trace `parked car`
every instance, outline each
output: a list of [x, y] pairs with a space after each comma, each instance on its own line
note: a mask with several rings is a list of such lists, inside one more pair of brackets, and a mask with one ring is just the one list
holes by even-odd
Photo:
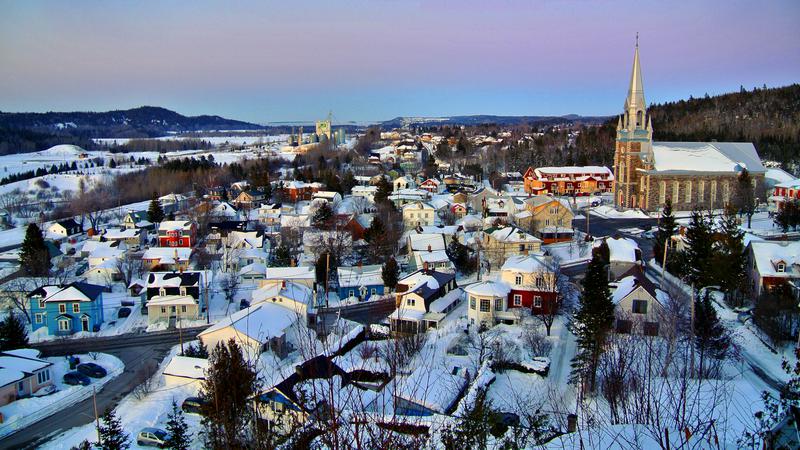
[[63, 383], [70, 385], [81, 385], [86, 386], [90, 384], [91, 380], [85, 375], [81, 373], [76, 371], [66, 373], [63, 377]]
[[184, 412], [194, 414], [201, 414], [201, 409], [205, 402], [201, 398], [197, 397], [188, 397], [182, 404], [181, 408]]
[[137, 436], [137, 445], [142, 446], [152, 446], [160, 448], [164, 448], [169, 435], [165, 430], [151, 427], [141, 429]]
[[45, 396], [50, 395], [58, 391], [57, 387], [54, 385], [48, 385], [38, 390], [31, 395], [34, 397], [41, 397]]
[[93, 363], [82, 363], [77, 366], [77, 371], [87, 376], [94, 378], [102, 378], [107, 375], [107, 371], [102, 367], [97, 364]]
[[247, 308], [250, 306], [250, 302], [245, 299], [242, 299], [240, 302], [240, 310], [242, 310]]
[[127, 307], [123, 307], [119, 309], [118, 314], [118, 318], [127, 318], [131, 313], [131, 309]]

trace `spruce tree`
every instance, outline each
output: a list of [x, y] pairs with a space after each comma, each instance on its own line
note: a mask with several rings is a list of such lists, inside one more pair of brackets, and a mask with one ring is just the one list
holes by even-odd
[[96, 444], [104, 450], [124, 450], [130, 447], [129, 437], [125, 432], [120, 421], [116, 416], [113, 410], [109, 408], [103, 415], [98, 430], [100, 441]]
[[235, 340], [231, 339], [225, 344], [219, 343], [209, 356], [209, 365], [205, 379], [201, 384], [200, 395], [204, 402], [202, 407], [205, 444], [209, 448], [247, 448], [247, 431], [252, 412], [248, 400], [258, 388], [257, 374], [245, 358]]
[[147, 213], [148, 221], [152, 223], [159, 223], [163, 221], [164, 217], [164, 213], [159, 201], [156, 193], [154, 191]]
[[698, 289], [712, 284], [712, 265], [714, 253], [713, 244], [712, 224], [710, 215], [698, 210], [692, 212], [691, 220], [686, 232], [686, 256], [688, 280]]
[[275, 250], [272, 256], [271, 264], [269, 264], [273, 267], [288, 267], [291, 263], [291, 254], [290, 249], [283, 244], [280, 244]]
[[400, 269], [394, 257], [390, 257], [383, 266], [382, 269], [382, 278], [385, 287], [393, 290], [396, 286], [399, 278]]
[[606, 269], [605, 265], [599, 256], [595, 255], [589, 264], [583, 282], [583, 290], [580, 300], [579, 309], [574, 318], [578, 351], [572, 361], [571, 381], [583, 380], [585, 389], [590, 392], [594, 391], [596, 384], [596, 373], [600, 357], [604, 349], [607, 336], [611, 332], [614, 321], [614, 305], [611, 300]]
[[189, 450], [190, 446], [191, 436], [182, 411], [178, 406], [173, 398], [172, 409], [168, 417], [166, 425], [166, 431], [168, 432], [169, 436], [165, 443], [166, 448], [173, 450]]
[[453, 263], [458, 270], [464, 273], [471, 273], [473, 268], [469, 248], [459, 242], [456, 236], [454, 236], [446, 249], [446, 253], [448, 257]]
[[389, 202], [388, 198], [391, 194], [393, 190], [392, 184], [388, 182], [384, 176], [380, 176], [380, 179], [377, 185], [377, 190], [374, 196], [374, 201], [376, 204], [380, 203]]
[[[658, 226], [658, 229], [654, 237], [653, 244], [653, 251], [655, 260], [659, 265], [663, 264], [665, 244], [667, 244], [671, 238], [676, 233], [677, 227], [674, 215], [672, 209], [671, 200], [667, 199], [662, 211]], [[669, 268], [671, 264], [667, 263], [667, 268]], [[670, 259], [670, 253], [666, 256]]]
[[739, 174], [736, 187], [736, 204], [738, 211], [748, 217], [748, 228], [751, 228], [751, 221], [757, 206], [753, 184], [753, 180], [747, 169], [743, 169], [741, 173]]
[[10, 313], [0, 323], [0, 351], [10, 350], [24, 348], [28, 346], [28, 339], [26, 327], [22, 320], [16, 314]]
[[317, 210], [315, 211], [311, 221], [311, 225], [315, 228], [322, 230], [329, 229], [332, 224], [334, 216], [334, 212], [328, 202], [323, 202]]
[[386, 231], [382, 221], [381, 221], [379, 217], [374, 217], [369, 227], [365, 230], [364, 235], [364, 240], [371, 244], [378, 241], [385, 235]]
[[727, 207], [724, 214], [721, 218], [719, 231], [721, 236], [719, 248], [717, 252], [715, 268], [717, 269], [716, 276], [722, 290], [728, 298], [746, 287], [746, 257], [744, 253], [744, 233], [740, 227], [740, 223], [735, 211], [732, 207]]
[[20, 265], [27, 275], [34, 276], [47, 276], [51, 266], [49, 255], [42, 232], [36, 223], [30, 223], [27, 228], [20, 252]]
[[725, 328], [718, 318], [716, 311], [711, 301], [710, 293], [707, 289], [702, 297], [695, 300], [694, 309], [694, 317], [693, 326], [695, 347], [699, 354], [699, 369], [698, 373], [701, 378], [707, 377], [709, 371], [708, 366], [708, 358], [712, 358], [718, 360], [724, 359], [730, 347], [730, 338]]

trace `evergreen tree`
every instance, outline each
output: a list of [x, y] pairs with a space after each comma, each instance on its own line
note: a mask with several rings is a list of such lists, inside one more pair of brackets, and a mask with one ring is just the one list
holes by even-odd
[[375, 243], [381, 239], [385, 235], [386, 231], [382, 221], [381, 221], [379, 217], [374, 217], [370, 225], [364, 233], [364, 240], [371, 244]]
[[377, 185], [377, 190], [374, 196], [374, 201], [377, 205], [377, 203], [389, 202], [389, 197], [393, 191], [393, 187], [391, 183], [382, 175]]
[[34, 276], [46, 276], [50, 270], [51, 264], [49, 255], [42, 232], [36, 223], [32, 223], [27, 226], [25, 236], [20, 251], [20, 265], [27, 275]]
[[191, 436], [182, 411], [178, 406], [173, 398], [172, 409], [168, 417], [166, 425], [166, 431], [168, 432], [169, 436], [165, 443], [165, 447], [172, 450], [189, 450], [190, 446]]
[[117, 167], [117, 164], [115, 160], [113, 159], [111, 159], [109, 163], [109, 168], [113, 168], [112, 169]]
[[252, 412], [249, 406], [249, 398], [257, 391], [259, 386], [256, 373], [245, 358], [235, 340], [231, 339], [227, 344], [219, 343], [210, 356], [206, 377], [201, 384], [200, 395], [204, 402], [202, 408], [205, 445], [209, 448], [247, 448], [247, 426], [250, 421]]
[[71, 447], [71, 449], [69, 450], [93, 450], [92, 443], [87, 440], [83, 440], [83, 441], [78, 444], [78, 445]]
[[716, 276], [722, 291], [729, 298], [747, 286], [745, 282], [746, 276], [746, 257], [744, 253], [744, 233], [741, 229], [735, 210], [731, 207], [727, 207], [724, 214], [721, 218], [719, 231], [721, 238], [714, 265], [717, 270]]
[[183, 353], [183, 356], [208, 359], [209, 353], [207, 347], [201, 342], [203, 341], [199, 341], [195, 344], [191, 344], [186, 347]]
[[579, 349], [572, 361], [571, 381], [583, 380], [585, 389], [590, 392], [595, 391], [597, 366], [605, 345], [607, 336], [611, 332], [614, 321], [614, 305], [611, 300], [611, 295], [609, 291], [607, 274], [605, 265], [600, 257], [595, 255], [589, 263], [583, 283], [583, 290], [580, 300], [579, 310], [574, 317], [576, 325], [576, 338]]
[[291, 262], [291, 250], [282, 243], [275, 250], [272, 256], [271, 265], [273, 267], [285, 267], [290, 266]]
[[313, 227], [322, 230], [329, 229], [331, 226], [333, 221], [334, 215], [333, 209], [331, 207], [327, 202], [323, 202], [318, 209], [317, 209], [312, 217], [311, 223]]
[[725, 328], [718, 318], [716, 310], [712, 304], [710, 296], [710, 292], [707, 289], [702, 297], [695, 300], [694, 309], [694, 319], [693, 326], [695, 347], [699, 354], [699, 370], [698, 375], [703, 378], [709, 375], [708, 358], [712, 358], [718, 360], [724, 359], [730, 347], [730, 338]]
[[164, 219], [164, 213], [157, 196], [157, 193], [154, 193], [147, 212], [148, 221], [152, 223], [161, 223]]
[[399, 278], [400, 270], [398, 265], [394, 257], [390, 257], [383, 266], [382, 269], [382, 278], [385, 287], [393, 290], [396, 286]]
[[470, 273], [474, 270], [475, 262], [471, 256], [469, 248], [459, 242], [457, 237], [454, 235], [451, 241], [446, 248], [446, 253], [448, 257], [453, 263], [457, 269], [463, 273]]
[[738, 211], [748, 217], [748, 228], [752, 227], [751, 226], [752, 217], [754, 214], [757, 206], [753, 184], [753, 180], [747, 169], [743, 169], [739, 175], [737, 180], [735, 200]]
[[113, 409], [108, 408], [101, 418], [101, 423], [98, 429], [99, 439], [98, 446], [105, 450], [124, 450], [130, 447], [129, 437], [125, 432], [120, 421], [116, 416]]
[[16, 314], [10, 312], [0, 323], [0, 351], [10, 350], [24, 348], [28, 346], [28, 339], [26, 325]]
[[695, 209], [692, 213], [691, 220], [686, 232], [686, 257], [688, 276], [689, 281], [698, 289], [712, 284], [712, 275], [713, 269], [712, 265], [714, 253], [713, 244], [712, 224], [710, 215]]
[[333, 273], [337, 270], [336, 259], [332, 254], [328, 259], [329, 252], [323, 252], [316, 261], [315, 266], [316, 281], [321, 286], [323, 290], [326, 288], [326, 284], [330, 281], [329, 273]]
[[340, 184], [344, 194], [350, 194], [353, 188], [357, 183], [354, 175], [351, 170], [347, 170], [344, 175], [342, 179]]
[[[655, 260], [659, 265], [663, 264], [665, 245], [671, 238], [676, 233], [677, 227], [674, 215], [672, 209], [671, 200], [667, 199], [662, 211], [658, 226], [658, 229], [654, 237], [653, 244], [653, 251]], [[668, 259], [672, 259], [670, 256], [669, 251], [667, 255]], [[670, 267], [669, 261], [666, 268]]]

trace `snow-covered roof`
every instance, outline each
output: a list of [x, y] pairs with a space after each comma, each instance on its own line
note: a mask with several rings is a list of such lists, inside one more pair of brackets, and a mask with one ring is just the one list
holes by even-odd
[[109, 229], [104, 232], [103, 237], [108, 240], [115, 240], [130, 239], [135, 238], [141, 235], [141, 229], [127, 228], [125, 229]]
[[435, 208], [431, 205], [429, 203], [416, 201], [418, 202], [414, 202], [403, 205], [402, 209], [405, 210], [434, 210]]
[[511, 290], [509, 286], [505, 283], [500, 281], [481, 281], [464, 287], [464, 291], [468, 294], [483, 297], [507, 297]]
[[178, 220], [172, 221], [162, 221], [159, 225], [159, 230], [162, 231], [183, 230], [187, 230], [191, 228], [192, 221]]
[[201, 281], [202, 272], [196, 271], [186, 271], [184, 272], [151, 272], [148, 274], [146, 287], [190, 287], [199, 286]]
[[264, 275], [266, 272], [266, 267], [263, 263], [256, 262], [245, 266], [240, 269], [239, 275]]
[[637, 244], [633, 239], [620, 237], [621, 238], [607, 238], [606, 240], [609, 250], [609, 260], [617, 262], [637, 262], [636, 252], [639, 248]]
[[339, 287], [355, 287], [379, 285], [383, 285], [382, 270], [382, 265], [362, 265], [364, 266], [346, 267], [341, 267], [337, 268], [338, 280]]
[[444, 365], [427, 363], [429, 364], [419, 364], [412, 373], [399, 375], [393, 380], [395, 396], [439, 413], [443, 413], [451, 407], [458, 398], [466, 382], [465, 369]]
[[226, 328], [231, 327], [237, 332], [263, 344], [268, 342], [271, 338], [283, 335], [285, 330], [298, 319], [297, 313], [291, 310], [269, 302], [262, 302], [239, 311], [223, 319], [199, 334], [200, 337]]
[[[750, 243], [756, 268], [761, 276], [792, 278], [800, 277], [800, 247], [800, 241], [754, 241]], [[784, 272], [778, 272], [778, 264], [782, 262], [784, 265]]]
[[164, 296], [155, 296], [150, 299], [146, 304], [146, 306], [167, 306], [196, 305], [197, 301], [192, 296], [188, 295], [168, 295]]
[[80, 282], [74, 282], [64, 286], [49, 285], [41, 287], [31, 292], [28, 296], [41, 296], [45, 302], [74, 301], [89, 302], [93, 301], [101, 295], [104, 289], [103, 286]]
[[203, 358], [199, 358], [176, 355], [172, 357], [172, 358], [162, 373], [166, 376], [172, 376], [190, 379], [200, 380], [205, 379], [205, 373], [208, 368], [208, 360]]
[[176, 256], [178, 261], [188, 261], [191, 255], [192, 249], [183, 247], [151, 247], [144, 252], [142, 259], [147, 260], [158, 260], [163, 264], [171, 264], [176, 262]]
[[414, 251], [414, 257], [418, 265], [420, 265], [426, 262], [429, 263], [441, 263], [439, 262], [449, 261], [449, 258], [445, 250], [436, 250], [430, 251], [424, 250]]
[[491, 228], [485, 231], [496, 241], [511, 243], [530, 242], [542, 242], [541, 240], [521, 229], [511, 226], [507, 226], [502, 228]]
[[253, 303], [267, 301], [278, 296], [286, 298], [302, 304], [310, 304], [314, 296], [312, 290], [306, 286], [295, 282], [288, 281], [284, 284], [268, 284], [252, 292], [251, 296]]
[[39, 370], [52, 365], [51, 362], [37, 358], [21, 357], [12, 355], [0, 354], [0, 368], [31, 374]]
[[408, 234], [409, 243], [412, 251], [427, 251], [430, 247], [430, 250], [443, 250], [446, 248], [445, 241], [443, 234], [423, 233]]
[[315, 269], [312, 267], [298, 266], [300, 267], [270, 267], [266, 268], [266, 279], [271, 280], [313, 280], [316, 278], [315, 273]]
[[546, 261], [543, 260], [544, 256], [535, 255], [531, 254], [532, 255], [516, 255], [508, 257], [501, 269], [503, 271], [509, 271], [525, 273], [532, 273], [543, 272], [549, 270], [549, 267]]
[[560, 174], [576, 175], [577, 174], [594, 174], [607, 176], [612, 174], [611, 170], [607, 167], [603, 166], [562, 166], [558, 167], [541, 167], [533, 170], [539, 176], [545, 175], [552, 176], [556, 176]]
[[752, 173], [765, 173], [766, 171], [752, 143], [712, 142], [653, 142], [654, 169], [662, 173], [682, 173], [693, 172], [716, 173], [735, 173], [745, 169]]

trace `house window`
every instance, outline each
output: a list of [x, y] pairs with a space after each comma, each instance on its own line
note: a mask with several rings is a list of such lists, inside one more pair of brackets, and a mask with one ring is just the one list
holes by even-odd
[[64, 314], [65, 314], [67, 310], [66, 308], [66, 304], [62, 303], [58, 305], [59, 309], [59, 313]]
[[171, 306], [171, 312], [174, 313], [176, 312], [176, 306]]
[[43, 314], [41, 313], [36, 313], [35, 316], [35, 323], [39, 324], [43, 323]]
[[181, 305], [181, 311], [182, 313], [186, 313], [187, 311], [187, 306], [185, 305]]
[[477, 309], [476, 308], [476, 301], [475, 297], [470, 297], [470, 308], [473, 310]]
[[161, 313], [164, 314], [166, 313], [166, 307], [163, 307], [162, 305], [161, 309]]
[[647, 314], [647, 301], [645, 300], [633, 300], [632, 311], [633, 313], [640, 314]]
[[524, 252], [525, 250], [525, 246], [524, 244], [520, 244], [519, 246], [519, 250], [520, 252]]
[[542, 306], [542, 297], [537, 295], [538, 296], [534, 296], [534, 301], [533, 303], [534, 307], [539, 308], [543, 307]]
[[496, 311], [502, 311], [503, 301], [504, 300], [500, 298], [496, 298], [494, 303], [496, 304], [494, 306]]
[[483, 312], [489, 312], [491, 307], [490, 300], [486, 299], [481, 299], [480, 302], [480, 311]]
[[41, 309], [45, 309], [45, 302], [44, 298], [40, 298], [38, 301], [39, 308]]
[[781, 273], [785, 272], [785, 264], [783, 263], [778, 263], [777, 266], [777, 272]]
[[37, 373], [37, 380], [38, 384], [42, 384], [50, 380], [50, 376], [49, 369], [46, 369], [42, 371]]
[[535, 284], [537, 288], [539, 288], [543, 287], [544, 283], [544, 279], [540, 276], [538, 276], [537, 275]]
[[377, 289], [375, 288], [371, 288], [370, 293], [370, 295], [376, 295], [377, 293]]
[[166, 289], [162, 287], [163, 288], [159, 288], [159, 296], [166, 296]]
[[522, 304], [522, 296], [518, 294], [515, 294], [513, 297], [513, 305], [516, 306], [521, 306]]
[[79, 313], [80, 311], [80, 304], [78, 303], [73, 303], [72, 305], [72, 309], [73, 313]]
[[62, 319], [58, 320], [58, 330], [61, 331], [69, 331], [71, 328], [71, 324], [69, 319]]
[[410, 298], [408, 299], [407, 300], [407, 305], [410, 306], [415, 306], [415, 299]]
[[184, 287], [180, 287], [179, 290], [179, 292], [181, 296], [185, 296], [186, 294], [186, 288]]
[[348, 297], [354, 297], [355, 295], [355, 291], [353, 289], [349, 289], [351, 290], [348, 290]]
[[522, 276], [518, 274], [515, 278], [515, 284], [517, 285], [521, 285], [522, 283]]

